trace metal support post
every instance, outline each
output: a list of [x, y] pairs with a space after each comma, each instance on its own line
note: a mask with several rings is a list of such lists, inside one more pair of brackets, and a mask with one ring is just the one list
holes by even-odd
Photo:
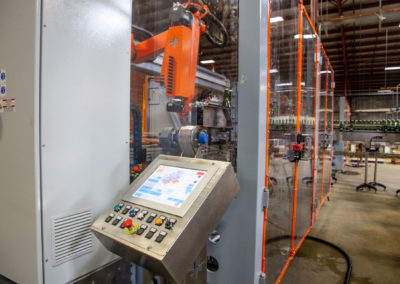
[[383, 184], [376, 182], [377, 174], [378, 158], [378, 151], [375, 151], [375, 155], [374, 170], [374, 181], [369, 183], [371, 185], [375, 187], [378, 186], [382, 187], [384, 190], [385, 192], [386, 190], [386, 186]]
[[258, 284], [262, 276], [261, 272], [263, 225], [263, 198], [265, 174], [266, 114], [267, 72], [267, 59], [268, 55], [267, 38], [268, 1], [257, 0], [239, 2], [239, 58], [238, 107], [238, 158], [237, 173], [241, 189], [220, 223], [216, 229], [220, 234], [220, 241], [215, 244], [210, 242], [207, 249], [208, 257], [213, 257], [219, 264], [217, 271], [209, 272], [207, 282], [211, 284], [226, 283], [239, 283]]
[[364, 183], [356, 187], [356, 191], [362, 190], [365, 188], [372, 189], [376, 192], [375, 193], [377, 192], [377, 188], [374, 186], [368, 183], [368, 161], [370, 148], [366, 148], [365, 151], [365, 172]]

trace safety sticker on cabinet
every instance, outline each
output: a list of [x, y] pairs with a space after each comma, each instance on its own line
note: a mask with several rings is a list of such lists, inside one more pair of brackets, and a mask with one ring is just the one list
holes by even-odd
[[16, 110], [16, 99], [12, 98], [13, 99], [4, 99], [0, 100], [0, 113], [5, 112], [15, 112]]
[[4, 69], [0, 69], [0, 97], [6, 96], [7, 92], [6, 81], [6, 70]]

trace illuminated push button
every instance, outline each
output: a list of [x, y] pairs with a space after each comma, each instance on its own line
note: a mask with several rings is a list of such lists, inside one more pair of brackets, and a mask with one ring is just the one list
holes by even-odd
[[139, 226], [137, 223], [132, 221], [132, 219], [127, 219], [123, 224], [125, 228], [125, 233], [128, 234], [132, 234], [136, 232], [138, 230]]
[[157, 214], [153, 213], [152, 212], [146, 221], [148, 223], [154, 222], [152, 221], [156, 218]]
[[164, 239], [167, 234], [165, 231], [160, 231], [160, 234], [157, 236], [156, 241], [156, 242], [161, 243], [163, 239]]
[[130, 218], [131, 217], [134, 217], [136, 215], [136, 211], [135, 210], [131, 210], [129, 213]]
[[143, 216], [145, 216], [149, 213], [148, 212], [147, 210], [143, 210], [142, 212]]
[[121, 229], [124, 229], [124, 224], [126, 220], [129, 220], [126, 218], [124, 218], [121, 223], [120, 226]]
[[119, 212], [120, 210], [121, 209], [119, 204], [118, 204], [114, 206], [114, 210], [115, 212]]
[[160, 215], [160, 217], [155, 220], [155, 223], [157, 226], [161, 226], [163, 224], [166, 219], [166, 217], [162, 215]]
[[115, 215], [115, 214], [112, 213], [105, 219], [105, 222], [108, 222], [106, 223], [110, 222]]
[[165, 228], [168, 229], [172, 229], [172, 227], [176, 224], [177, 220], [173, 218], [171, 218], [168, 220], [167, 221], [165, 225]]
[[127, 214], [132, 207], [129, 205], [127, 205], [122, 212], [122, 214], [125, 214], [123, 215]]
[[139, 208], [134, 208], [135, 213], [137, 213], [141, 210]]
[[137, 235], [142, 235], [147, 228], [147, 225], [143, 224], [142, 224], [138, 230], [137, 233]]
[[145, 237], [148, 239], [151, 239], [153, 236], [157, 231], [157, 229], [152, 227], [152, 229], [151, 227], [148, 233], [147, 233]]
[[115, 220], [113, 221], [112, 225], [116, 226], [122, 219], [122, 217], [121, 216], [117, 216]]
[[137, 216], [137, 217], [139, 220], [143, 220], [144, 218], [144, 217], [143, 213], [139, 213]]

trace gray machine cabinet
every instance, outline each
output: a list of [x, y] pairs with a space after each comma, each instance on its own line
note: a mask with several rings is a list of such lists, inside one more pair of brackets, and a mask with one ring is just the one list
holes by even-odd
[[16, 98], [16, 112], [0, 113], [0, 212], [3, 217], [0, 222], [0, 274], [18, 283], [66, 283], [102, 267], [118, 257], [105, 249], [92, 234], [90, 227], [94, 219], [106, 209], [110, 200], [115, 199], [129, 187], [129, 131], [131, 4], [130, 0], [15, 0], [0, 2], [0, 69], [7, 69], [7, 98]]
[[[209, 235], [222, 217], [239, 190], [239, 185], [231, 163], [225, 162], [172, 156], [160, 155], [134, 182], [122, 201], [116, 201], [117, 208], [111, 207], [93, 223], [92, 229], [106, 248], [128, 260], [147, 268], [153, 272], [181, 283], [189, 267], [200, 253], [205, 246]], [[165, 192], [171, 188], [177, 188], [193, 175], [195, 185], [193, 189], [178, 207], [159, 202], [162, 197], [156, 196], [152, 200], [134, 196], [143, 188], [152, 188], [147, 191], [155, 195], [158, 185], [163, 183], [162, 171], [160, 174], [155, 172], [167, 169], [183, 173], [181, 177], [175, 179], [178, 183], [166, 186], [163, 190], [162, 196], [168, 196]], [[138, 231], [132, 234], [128, 234], [121, 224], [126, 219], [131, 219], [140, 227], [147, 226], [146, 230], [139, 236]], [[148, 219], [152, 213], [167, 219], [158, 227], [154, 221]], [[160, 243], [156, 241], [161, 231], [168, 233]], [[152, 237], [148, 238], [150, 227], [158, 230]], [[170, 219], [175, 219], [176, 223], [172, 227], [166, 228]], [[144, 210], [148, 212], [143, 220], [141, 214]], [[148, 187], [149, 181], [154, 181], [154, 187]], [[199, 171], [203, 175], [197, 184], [195, 179], [200, 178]], [[132, 212], [133, 216], [129, 216], [128, 207]], [[172, 175], [166, 170], [165, 176]], [[133, 214], [135, 208], [141, 210]], [[117, 222], [118, 215], [121, 221]], [[156, 174], [159, 179], [157, 184]], [[120, 202], [122, 207], [117, 206]]]

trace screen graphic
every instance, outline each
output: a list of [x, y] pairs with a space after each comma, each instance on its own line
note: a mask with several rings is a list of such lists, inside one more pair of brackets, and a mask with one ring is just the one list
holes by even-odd
[[196, 170], [170, 166], [160, 165], [132, 196], [171, 206], [179, 209], [181, 206], [193, 191], [205, 175], [207, 171]]

